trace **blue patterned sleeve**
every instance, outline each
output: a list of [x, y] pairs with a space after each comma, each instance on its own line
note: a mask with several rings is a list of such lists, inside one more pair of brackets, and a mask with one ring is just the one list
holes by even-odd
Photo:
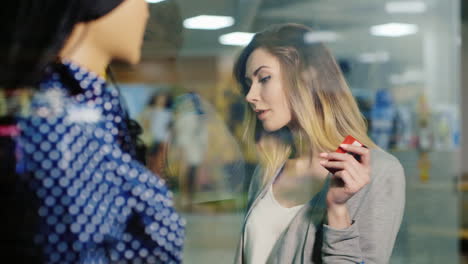
[[[144, 230], [144, 234], [132, 233], [127, 230], [123, 235], [123, 241], [118, 245], [130, 250], [124, 251], [131, 256], [137, 255], [142, 258], [153, 256], [157, 258], [164, 263], [180, 263], [182, 259], [185, 220], [176, 213], [173, 207], [172, 194], [166, 187], [164, 181], [150, 172], [139, 163], [131, 159], [129, 154], [125, 153], [121, 153], [119, 148], [113, 146], [112, 152], [106, 153], [112, 157], [108, 164], [119, 164], [116, 170], [117, 177], [124, 179], [121, 186], [123, 191], [122, 196], [117, 197], [115, 201], [118, 206], [124, 203], [121, 210], [123, 216], [130, 215], [133, 213], [140, 216], [142, 227]], [[130, 257], [123, 255], [126, 258]], [[134, 253], [127, 253], [134, 251]]]
[[[118, 133], [112, 123], [96, 119], [93, 107], [86, 107], [75, 113], [53, 113], [50, 107], [39, 107], [31, 118], [24, 120], [21, 125], [22, 129], [21, 143], [24, 148], [26, 167], [32, 174], [35, 184], [31, 184], [41, 202], [39, 213], [43, 220], [44, 225], [37, 240], [45, 244], [45, 252], [50, 262], [71, 263], [104, 263], [118, 261], [137, 263], [181, 263], [183, 246], [185, 221], [173, 208], [172, 194], [167, 188], [163, 180], [152, 173], [121, 148], [117, 141]], [[87, 120], [87, 116], [94, 117]]]

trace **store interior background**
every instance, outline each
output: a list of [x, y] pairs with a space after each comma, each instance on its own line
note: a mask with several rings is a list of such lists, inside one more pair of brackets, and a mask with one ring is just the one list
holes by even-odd
[[[172, 89], [176, 95], [192, 90], [200, 94], [215, 110], [237, 142], [244, 158], [246, 173], [238, 176], [247, 181], [256, 162], [254, 155], [247, 150], [241, 139], [242, 123], [237, 121], [242, 111], [232, 114], [232, 104], [242, 101], [231, 74], [232, 66], [242, 46], [220, 44], [223, 35], [235, 32], [255, 33], [272, 24], [289, 22], [306, 24], [317, 30], [316, 38], [325, 42], [339, 61], [354, 95], [358, 98], [361, 109], [371, 124], [384, 130], [387, 123], [393, 121], [391, 134], [377, 133], [379, 144], [399, 158], [405, 168], [407, 180], [407, 192], [405, 216], [398, 236], [391, 263], [463, 263], [466, 250], [463, 241], [468, 238], [468, 217], [463, 217], [468, 211], [463, 202], [464, 196], [462, 169], [468, 172], [467, 163], [462, 162], [460, 100], [462, 83], [461, 60], [462, 40], [461, 11], [467, 8], [459, 0], [387, 0], [216, 0], [166, 0], [153, 6], [154, 14], [149, 26], [149, 35], [144, 47], [144, 62], [135, 68], [117, 68], [119, 81], [130, 84], [141, 83]], [[240, 230], [242, 211], [237, 204], [222, 200], [197, 204], [194, 211], [185, 213], [188, 223], [185, 263], [217, 263], [220, 259], [227, 260], [232, 258]], [[214, 30], [192, 29], [182, 26], [185, 20], [200, 15], [230, 16], [234, 19], [234, 25]], [[387, 91], [392, 99], [388, 106], [385, 101], [376, 107], [376, 95], [382, 90]], [[373, 26], [400, 23], [380, 34], [372, 31]], [[207, 157], [205, 173], [214, 172], [210, 168], [215, 161]], [[211, 144], [207, 151], [218, 153], [216, 144]], [[160, 25], [175, 25], [162, 32]], [[387, 112], [387, 118], [378, 115]], [[395, 121], [397, 113], [400, 119]], [[468, 153], [465, 146], [463, 153]]]
[[[461, 42], [464, 30], [461, 12], [466, 5], [456, 0], [383, 1], [379, 0], [197, 0], [167, 0], [152, 6], [154, 14], [149, 26], [149, 33], [144, 46], [143, 62], [135, 68], [116, 68], [118, 80], [130, 88], [136, 84], [152, 85], [158, 89], [172, 89], [176, 96], [192, 90], [200, 94], [213, 108], [236, 140], [243, 155], [246, 173], [238, 176], [247, 181], [256, 163], [255, 156], [247, 150], [241, 139], [242, 122], [238, 122], [243, 111], [232, 113], [232, 104], [243, 102], [231, 75], [232, 65], [242, 46], [220, 44], [222, 36], [234, 32], [254, 33], [272, 24], [289, 22], [306, 24], [317, 30], [316, 38], [325, 42], [339, 62], [354, 95], [358, 98], [361, 109], [371, 125], [384, 127], [393, 120], [391, 135], [381, 132], [376, 135], [378, 143], [400, 159], [406, 171], [407, 184], [405, 217], [398, 236], [391, 263], [463, 263], [467, 248], [464, 242], [468, 237], [468, 204], [463, 203], [465, 194], [462, 171], [468, 172], [468, 166], [462, 159], [468, 152], [466, 146], [462, 149], [460, 137], [461, 129], [460, 103], [462, 87], [461, 60], [468, 51], [462, 47], [467, 42]], [[185, 263], [214, 263], [232, 258], [241, 227], [242, 205], [224, 200], [217, 202], [197, 203], [193, 212], [185, 212], [188, 221]], [[214, 30], [184, 28], [183, 21], [200, 15], [230, 16], [234, 19], [234, 25]], [[372, 31], [372, 26], [398, 23], [404, 27], [384, 30], [381, 36]], [[387, 91], [391, 97], [390, 106], [384, 102], [377, 107], [376, 97], [380, 90]], [[214, 172], [211, 168], [216, 161], [207, 157], [205, 174]], [[183, 196], [183, 179], [178, 183], [176, 195]], [[208, 149], [208, 153], [219, 153], [215, 142]], [[379, 117], [376, 107], [388, 118]], [[397, 113], [401, 119], [395, 121]]]
[[[203, 109], [210, 122], [206, 122], [208, 143], [197, 177], [194, 197], [187, 196], [187, 164], [170, 145], [168, 163], [164, 168], [162, 175], [174, 189], [176, 204], [187, 220], [187, 237], [184, 254], [184, 263], [231, 263], [239, 237], [245, 200], [245, 187], [257, 163], [255, 155], [242, 139], [245, 103], [232, 77], [232, 66], [243, 44], [226, 43], [233, 32], [255, 33], [272, 24], [291, 22], [305, 24], [317, 30], [309, 41], [321, 40], [329, 47], [341, 66], [350, 87], [371, 127], [369, 132], [380, 145], [398, 158], [405, 168], [407, 185], [405, 214], [390, 263], [438, 263], [468, 263], [468, 33], [468, 1], [463, 0], [166, 0], [146, 0], [151, 3], [151, 16], [143, 48], [142, 62], [135, 66], [115, 64], [111, 67], [133, 117], [140, 120], [151, 95], [170, 92], [175, 99], [193, 90], [201, 96]], [[232, 18], [232, 25], [212, 30], [188, 28], [187, 20], [202, 15], [224, 16]], [[7, 112], [12, 101], [27, 104], [28, 93], [15, 100], [5, 95], [0, 95], [0, 116]], [[248, 41], [248, 34], [233, 39]], [[207, 26], [213, 26], [218, 22], [210, 22]]]

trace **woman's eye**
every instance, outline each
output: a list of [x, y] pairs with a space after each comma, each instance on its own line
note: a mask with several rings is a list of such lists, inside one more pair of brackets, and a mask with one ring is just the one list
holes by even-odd
[[272, 76], [267, 76], [265, 77], [264, 77], [260, 79], [260, 83], [266, 83], [271, 77]]

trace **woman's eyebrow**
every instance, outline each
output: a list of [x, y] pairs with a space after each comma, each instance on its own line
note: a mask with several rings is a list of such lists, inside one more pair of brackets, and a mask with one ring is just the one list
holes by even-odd
[[[265, 65], [261, 65], [263, 66], [259, 66], [253, 73], [253, 76], [257, 76], [259, 71], [263, 68], [269, 68], [269, 67]], [[248, 75], [247, 77], [246, 75], [245, 79], [249, 79]]]

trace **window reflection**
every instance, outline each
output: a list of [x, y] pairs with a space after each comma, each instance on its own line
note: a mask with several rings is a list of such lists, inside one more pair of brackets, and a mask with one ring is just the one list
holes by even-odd
[[[180, 0], [148, 1], [152, 13], [144, 43], [142, 63], [133, 67], [117, 64], [112, 65], [113, 72], [133, 118], [137, 119], [144, 129], [143, 140], [148, 149], [147, 168], [163, 177], [174, 192], [176, 207], [187, 219], [187, 233], [184, 257], [186, 263], [219, 263], [220, 259], [227, 260], [234, 259], [247, 204], [247, 192], [259, 160], [255, 148], [244, 138], [247, 104], [240, 88], [232, 77], [232, 68], [239, 53], [256, 33], [273, 24], [293, 22], [313, 27], [316, 33], [307, 37], [309, 42], [323, 41], [332, 51], [369, 128], [368, 135], [383, 149], [397, 157], [405, 169], [407, 186], [405, 212], [390, 263], [459, 263], [462, 253], [459, 249], [460, 240], [465, 242], [464, 190], [461, 184], [462, 196], [460, 210], [457, 205], [459, 195], [454, 192], [454, 180], [460, 175], [460, 155], [461, 139], [460, 116], [459, 45], [458, 41], [460, 1], [455, 0], [382, 1], [335, 0], [323, 1], [302, 0], [286, 1], [273, 0], [197, 1]], [[9, 148], [17, 130], [9, 124], [9, 118], [26, 113], [31, 95], [29, 91], [22, 91], [16, 94], [3, 93], [0, 97], [0, 133], [2, 148]], [[205, 15], [221, 16], [229, 20], [224, 25], [209, 29], [185, 25], [184, 20]], [[0, 163], [5, 171], [13, 169], [10, 161]]]

